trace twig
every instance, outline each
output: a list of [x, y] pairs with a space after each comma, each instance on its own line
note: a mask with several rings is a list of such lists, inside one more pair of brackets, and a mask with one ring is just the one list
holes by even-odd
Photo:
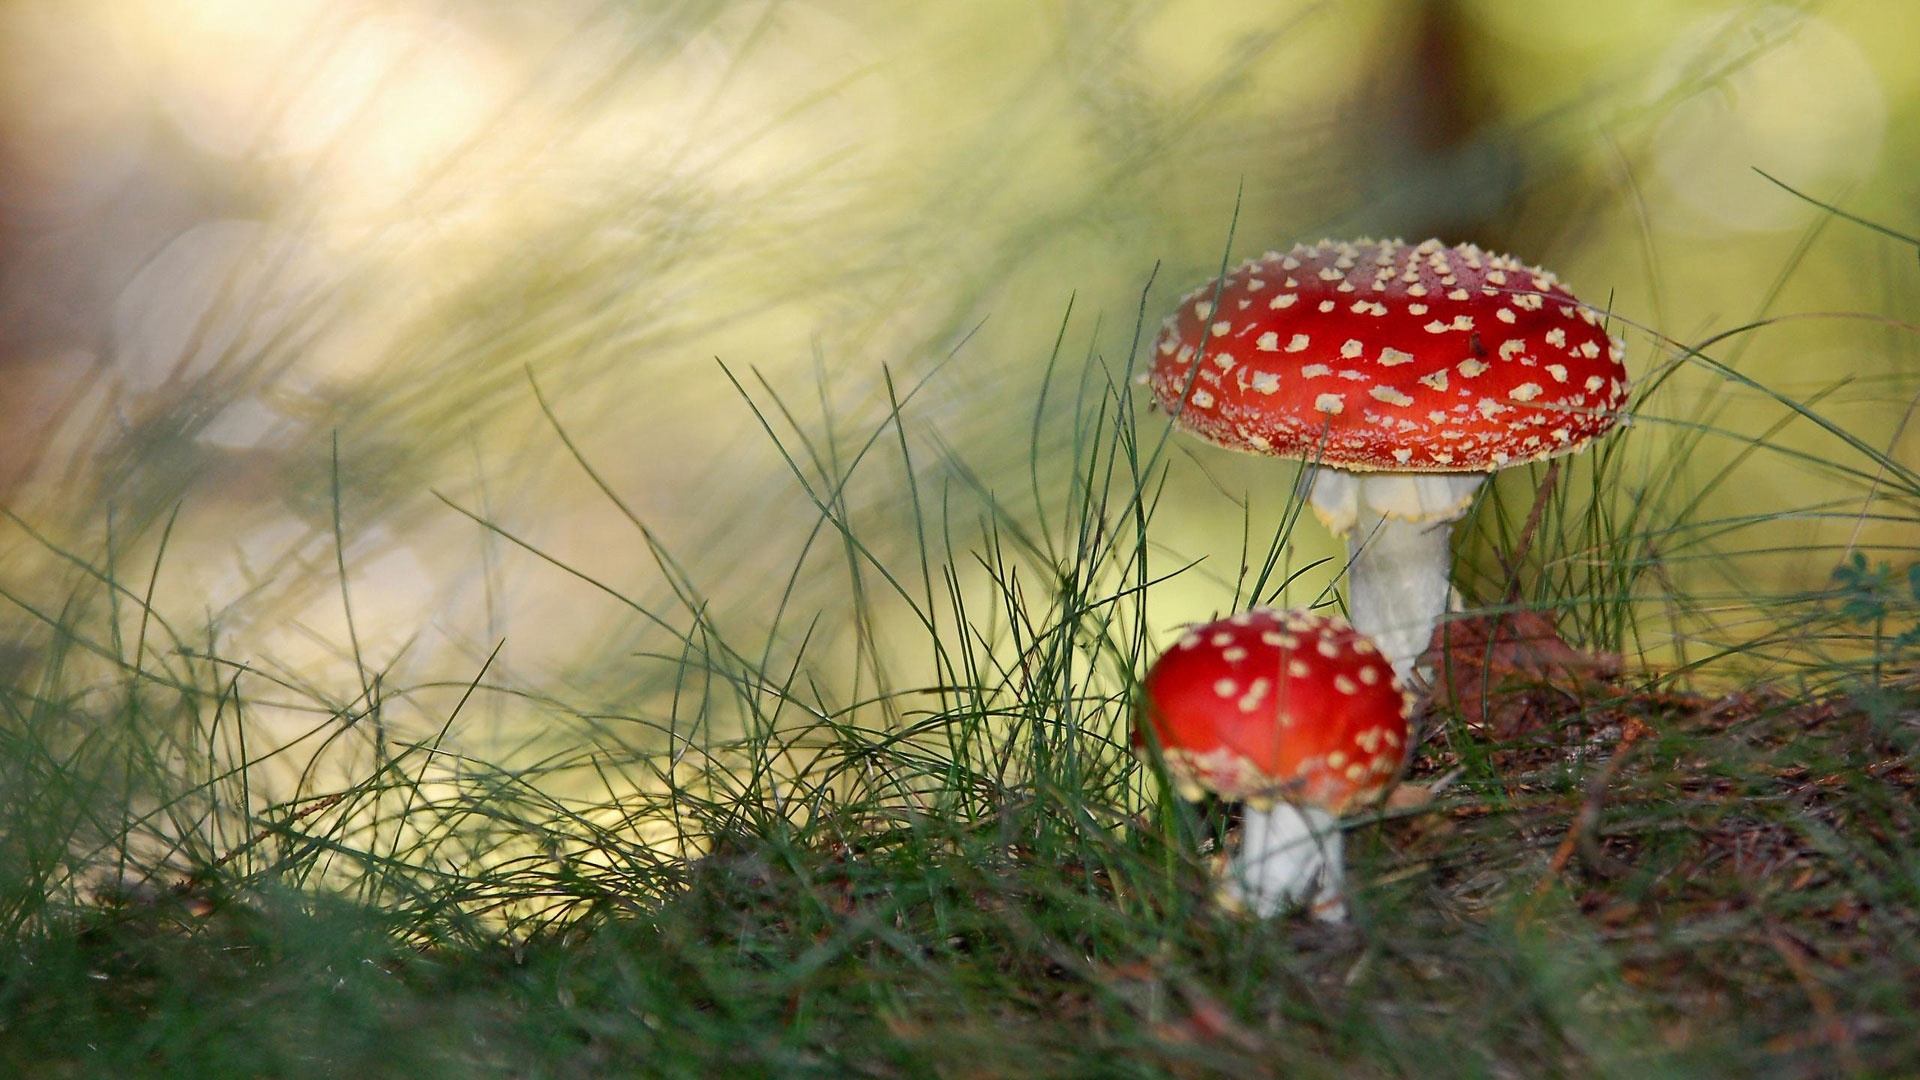
[[1513, 552], [1507, 563], [1508, 581], [1503, 604], [1510, 607], [1520, 599], [1520, 570], [1536, 534], [1547, 503], [1556, 486], [1562, 460], [1556, 458], [1550, 461], [1527, 517], [1524, 522]]
[[344, 800], [350, 792], [343, 791], [313, 801], [297, 810], [284, 822], [266, 826], [258, 830], [244, 842], [221, 856], [192, 877], [189, 881], [198, 881], [207, 873], [222, 868], [244, 853], [252, 849], [289, 825], [329, 809]]
[[1599, 821], [1607, 789], [1639, 739], [1653, 729], [1636, 719], [1626, 718], [1623, 732], [1615, 752], [1604, 765], [1587, 783], [1583, 802], [1551, 860], [1547, 871], [1535, 887], [1533, 895], [1536, 899], [1545, 893], [1577, 852], [1590, 870], [1604, 877], [1617, 877], [1622, 868], [1598, 846]]
[[1770, 925], [1765, 933], [1767, 943], [1779, 955], [1802, 989], [1825, 1031], [1825, 1040], [1833, 1049], [1843, 1070], [1850, 1075], [1858, 1075], [1864, 1070], [1852, 1034], [1842, 1019], [1831, 991], [1814, 973], [1809, 963], [1810, 950], [1790, 936], [1778, 925]]

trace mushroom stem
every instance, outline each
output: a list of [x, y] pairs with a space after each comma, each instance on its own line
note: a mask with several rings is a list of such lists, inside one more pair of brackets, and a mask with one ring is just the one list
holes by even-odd
[[1351, 623], [1373, 638], [1403, 685], [1413, 686], [1412, 672], [1448, 602], [1450, 553], [1448, 523], [1415, 523], [1374, 515], [1370, 521], [1365, 519], [1347, 538], [1348, 555], [1346, 600]]
[[1262, 810], [1250, 803], [1245, 807], [1240, 851], [1229, 863], [1224, 889], [1225, 898], [1263, 918], [1300, 906], [1308, 907], [1316, 918], [1336, 922], [1345, 920], [1342, 835], [1334, 815], [1321, 808], [1297, 806], [1281, 799]]
[[1465, 512], [1484, 474], [1352, 473], [1323, 467], [1318, 470], [1310, 499], [1317, 516], [1337, 535], [1345, 537], [1348, 550], [1346, 601], [1351, 625], [1374, 640], [1404, 685], [1413, 686], [1412, 673], [1450, 599], [1450, 524]]

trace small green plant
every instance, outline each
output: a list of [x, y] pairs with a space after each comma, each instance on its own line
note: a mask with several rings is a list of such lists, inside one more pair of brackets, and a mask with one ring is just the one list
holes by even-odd
[[[1865, 554], [1857, 551], [1832, 572], [1839, 614], [1843, 618], [1871, 629], [1873, 647], [1876, 655], [1899, 654], [1920, 644], [1920, 562], [1910, 563], [1904, 574], [1897, 575], [1888, 562], [1870, 564]], [[1904, 577], [1905, 591], [1895, 581]]]
[[1909, 753], [1920, 747], [1920, 638], [1920, 562], [1910, 563], [1903, 575], [1886, 562], [1871, 563], [1864, 553], [1856, 551], [1834, 570], [1830, 602], [1835, 617], [1849, 627], [1865, 631], [1865, 659], [1842, 671], [1838, 686], [1840, 693], [1870, 718], [1876, 730]]

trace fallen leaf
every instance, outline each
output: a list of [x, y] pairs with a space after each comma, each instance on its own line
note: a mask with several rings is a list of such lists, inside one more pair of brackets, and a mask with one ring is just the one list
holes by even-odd
[[1433, 673], [1433, 698], [1459, 711], [1471, 729], [1508, 739], [1541, 728], [1577, 704], [1579, 692], [1608, 685], [1621, 675], [1625, 664], [1617, 654], [1586, 652], [1567, 644], [1545, 612], [1525, 610], [1492, 614], [1473, 613], [1441, 621], [1419, 663]]

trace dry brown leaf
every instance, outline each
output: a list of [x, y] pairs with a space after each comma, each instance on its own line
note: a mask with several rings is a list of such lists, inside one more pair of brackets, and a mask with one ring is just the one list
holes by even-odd
[[1561, 637], [1549, 615], [1538, 611], [1520, 611], [1495, 614], [1471, 614], [1442, 621], [1436, 628], [1421, 664], [1433, 673], [1433, 698], [1456, 709], [1473, 729], [1507, 739], [1542, 727], [1577, 702], [1578, 692], [1607, 685], [1619, 677], [1624, 665], [1618, 654], [1586, 652], [1572, 647]]

